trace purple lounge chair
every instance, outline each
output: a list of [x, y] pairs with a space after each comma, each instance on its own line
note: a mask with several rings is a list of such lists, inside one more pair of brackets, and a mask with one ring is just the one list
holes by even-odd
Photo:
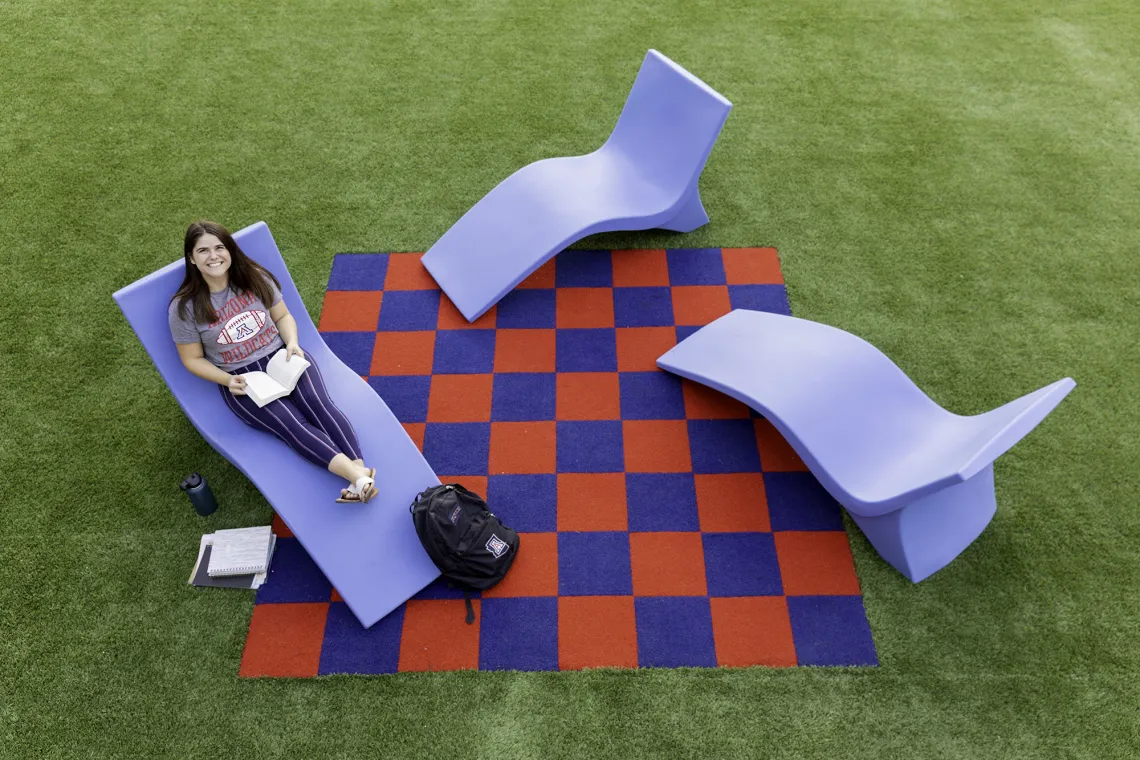
[[114, 293], [115, 299], [190, 421], [210, 444], [253, 482], [321, 569], [362, 624], [368, 628], [440, 575], [418, 541], [408, 509], [417, 493], [440, 482], [407, 433], [373, 389], [334, 355], [322, 340], [302, 302], [268, 227], [262, 221], [233, 234], [243, 251], [278, 277], [288, 309], [296, 320], [300, 346], [318, 362], [331, 397], [354, 424], [366, 461], [376, 467], [379, 494], [366, 505], [334, 503], [344, 480], [305, 461], [275, 437], [246, 425], [227, 409], [214, 384], [192, 375], [181, 362], [167, 324], [167, 305], [184, 277], [184, 263], [181, 259]]
[[511, 174], [463, 215], [422, 257], [422, 263], [468, 321], [474, 321], [539, 266], [578, 239], [600, 232], [656, 228], [689, 232], [709, 222], [698, 193], [698, 177], [733, 105], [697, 78], [655, 50], [648, 51], [613, 132], [601, 148], [584, 156], [552, 158], [532, 163]]
[[996, 511], [992, 463], [1042, 421], [1076, 384], [1067, 377], [986, 413], [965, 417], [949, 413], [926, 396], [891, 360], [868, 342], [843, 330], [794, 317], [749, 310], [735, 310], [692, 334], [658, 359], [658, 367], [709, 386], [743, 402], [765, 416], [788, 441], [828, 492], [845, 507], [883, 558], [914, 583], [922, 580], [948, 564], [984, 530]]

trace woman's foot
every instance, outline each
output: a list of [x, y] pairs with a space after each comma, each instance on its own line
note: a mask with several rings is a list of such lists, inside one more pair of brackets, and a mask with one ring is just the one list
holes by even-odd
[[374, 481], [375, 475], [375, 468], [370, 468], [367, 475], [357, 479], [355, 483], [347, 488], [342, 489], [340, 497], [335, 501], [339, 503], [350, 503], [355, 502], [366, 503], [378, 494], [378, 489], [375, 485]]

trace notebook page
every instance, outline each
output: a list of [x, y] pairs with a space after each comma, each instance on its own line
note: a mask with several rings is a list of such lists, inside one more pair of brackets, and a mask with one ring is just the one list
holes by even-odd
[[271, 525], [251, 528], [220, 530], [215, 532], [208, 572], [210, 576], [234, 574], [257, 573], [265, 571], [272, 537]]

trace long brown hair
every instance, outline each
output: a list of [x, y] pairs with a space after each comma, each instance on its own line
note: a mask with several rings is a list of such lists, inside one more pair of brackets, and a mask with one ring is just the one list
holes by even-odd
[[211, 303], [211, 294], [203, 276], [193, 262], [193, 249], [199, 238], [207, 233], [216, 236], [228, 250], [231, 260], [228, 272], [229, 287], [237, 294], [252, 292], [268, 307], [272, 306], [273, 294], [270, 281], [280, 289], [280, 283], [272, 273], [244, 254], [227, 229], [218, 223], [206, 220], [199, 220], [190, 224], [186, 231], [184, 239], [184, 256], [186, 271], [182, 284], [171, 300], [178, 300], [178, 313], [183, 319], [187, 318], [187, 304], [191, 304], [195, 322], [208, 325], [216, 320], [216, 313]]

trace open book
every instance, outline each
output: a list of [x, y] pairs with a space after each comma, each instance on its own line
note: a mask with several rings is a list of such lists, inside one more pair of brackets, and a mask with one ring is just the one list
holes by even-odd
[[252, 372], [241, 375], [246, 383], [246, 393], [259, 407], [263, 407], [271, 401], [288, 395], [293, 391], [304, 371], [310, 366], [310, 362], [299, 356], [294, 356], [286, 361], [287, 349], [280, 349], [268, 363], [265, 372]]

